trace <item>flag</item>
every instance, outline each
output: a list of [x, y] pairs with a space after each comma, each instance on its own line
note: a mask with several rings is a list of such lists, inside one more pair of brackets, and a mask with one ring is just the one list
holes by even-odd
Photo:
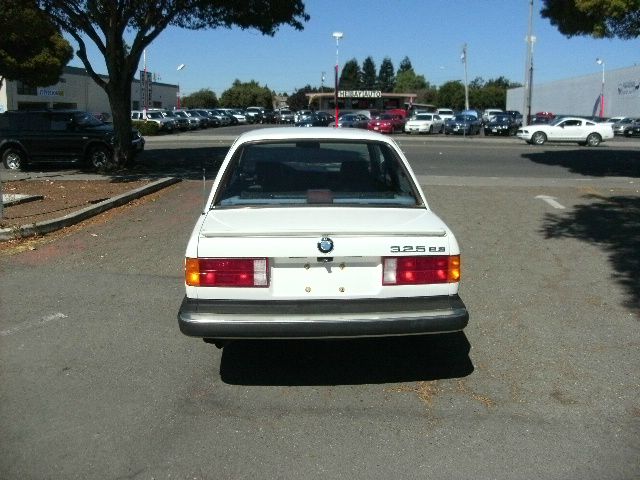
[[[593, 107], [592, 116], [595, 117], [599, 107], [600, 107], [601, 103], [601, 95], [598, 95], [595, 102]], [[601, 111], [601, 115], [602, 117], [602, 113]]]
[[462, 52], [460, 56], [460, 59], [462, 63], [465, 63], [466, 59], [466, 45], [465, 45], [462, 50]]

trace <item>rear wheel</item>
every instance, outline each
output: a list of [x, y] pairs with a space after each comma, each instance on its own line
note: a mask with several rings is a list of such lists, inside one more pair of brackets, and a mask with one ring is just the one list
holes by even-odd
[[114, 164], [112, 151], [105, 146], [96, 146], [91, 148], [88, 155], [88, 164], [93, 168], [97, 170], [105, 170], [110, 168]]
[[596, 133], [593, 133], [589, 134], [586, 140], [587, 145], [593, 147], [597, 146], [601, 143], [602, 139], [600, 135]]
[[532, 143], [536, 145], [542, 145], [546, 142], [547, 138], [545, 134], [542, 132], [536, 132], [532, 135], [531, 139], [531, 143]]
[[19, 170], [26, 165], [26, 156], [24, 152], [17, 148], [11, 147], [3, 152], [2, 159], [5, 167], [10, 170]]

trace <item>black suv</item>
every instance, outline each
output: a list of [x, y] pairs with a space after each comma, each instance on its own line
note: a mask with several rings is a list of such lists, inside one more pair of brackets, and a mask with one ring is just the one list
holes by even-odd
[[[23, 168], [26, 164], [47, 161], [80, 161], [96, 169], [102, 169], [112, 164], [114, 131], [112, 125], [104, 123], [89, 113], [81, 111], [57, 111], [9, 111], [0, 115], [0, 154], [5, 167], [12, 170]], [[133, 151], [138, 152], [144, 149], [145, 139], [134, 129], [132, 141]]]

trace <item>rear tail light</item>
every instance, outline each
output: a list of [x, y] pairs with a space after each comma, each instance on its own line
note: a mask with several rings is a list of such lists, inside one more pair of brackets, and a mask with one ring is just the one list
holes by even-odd
[[383, 257], [383, 285], [410, 285], [427, 284], [454, 283], [460, 281], [460, 255], [452, 256], [418, 256], [396, 257]]
[[269, 287], [268, 258], [185, 258], [185, 281], [188, 286], [213, 287]]

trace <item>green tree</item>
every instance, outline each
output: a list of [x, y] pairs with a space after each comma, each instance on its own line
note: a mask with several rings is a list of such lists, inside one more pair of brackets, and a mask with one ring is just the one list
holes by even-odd
[[409, 71], [413, 71], [413, 68], [410, 59], [406, 55], [401, 62], [397, 73], [398, 75], [401, 73]]
[[464, 109], [465, 103], [465, 91], [463, 83], [457, 80], [447, 82], [440, 86], [438, 93], [438, 105], [458, 110]]
[[315, 93], [319, 92], [319, 89], [314, 87], [313, 88], [309, 85], [306, 85], [304, 88], [296, 90], [292, 95], [288, 97], [287, 102], [288, 106], [293, 110], [300, 110], [309, 108], [309, 98], [304, 94], [311, 93]]
[[413, 69], [398, 72], [393, 92], [399, 93], [415, 93], [420, 90], [425, 90], [429, 86], [423, 75], [416, 75]]
[[569, 37], [586, 35], [598, 38], [609, 38], [618, 37], [624, 39], [636, 38], [640, 36], [640, 0], [543, 0], [544, 5], [541, 11], [542, 17], [549, 19], [552, 25], [556, 26], [562, 34]]
[[0, 25], [2, 25], [2, 34], [0, 34], [0, 88], [5, 78], [20, 81], [31, 86], [45, 86], [52, 85], [57, 83], [64, 67], [73, 57], [73, 48], [62, 36], [59, 28], [42, 12], [38, 9], [35, 0], [2, 0], [0, 7]]
[[340, 75], [339, 84], [339, 90], [353, 90], [361, 88], [361, 83], [362, 73], [358, 64], [357, 60], [354, 58], [345, 63], [345, 64]]
[[380, 68], [377, 81], [379, 89], [383, 92], [393, 92], [395, 84], [395, 72], [392, 61], [389, 57], [385, 57], [382, 62]]
[[218, 105], [218, 100], [216, 94], [212, 90], [208, 89], [201, 89], [189, 95], [185, 96], [181, 98], [181, 104], [186, 108], [216, 108]]
[[224, 91], [221, 96], [220, 103], [226, 107], [232, 107], [245, 108], [251, 106], [258, 106], [266, 108], [272, 108], [273, 104], [273, 92], [267, 87], [262, 87], [254, 80], [244, 83], [237, 79], [233, 83], [231, 88]]
[[374, 62], [371, 56], [369, 56], [363, 61], [362, 68], [362, 89], [372, 90], [377, 88], [377, 82], [376, 67]]
[[[302, 0], [219, 0], [215, 1], [199, 0], [38, 0], [39, 6], [61, 29], [73, 37], [78, 46], [77, 55], [94, 81], [105, 90], [110, 102], [115, 130], [115, 158], [120, 163], [126, 163], [132, 154], [130, 150], [131, 128], [130, 110], [131, 106], [131, 84], [137, 71], [143, 51], [169, 26], [194, 30], [213, 28], [230, 28], [236, 26], [242, 29], [254, 28], [266, 35], [274, 35], [279, 26], [287, 24], [299, 30], [303, 30], [303, 22], [310, 20]], [[99, 76], [88, 57], [87, 42], [92, 42], [103, 56], [107, 68], [108, 80]], [[124, 40], [125, 31], [131, 40], [130, 45]]]
[[418, 103], [422, 103], [426, 104], [439, 105], [438, 96], [438, 89], [434, 86], [429, 85], [424, 89], [419, 89], [414, 92], [417, 94], [416, 101]]

